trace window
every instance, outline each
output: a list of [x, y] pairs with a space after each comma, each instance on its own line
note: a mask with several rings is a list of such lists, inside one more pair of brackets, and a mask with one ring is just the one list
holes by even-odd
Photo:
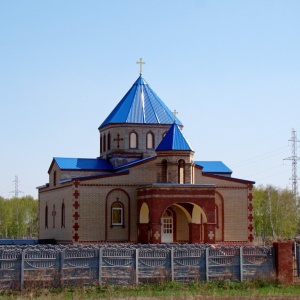
[[46, 203], [45, 212], [45, 228], [48, 228], [48, 206]]
[[103, 149], [102, 148], [103, 143], [102, 140], [102, 135], [100, 135], [100, 152], [101, 154]]
[[107, 138], [107, 149], [110, 150], [111, 148], [111, 135], [109, 131]]
[[56, 186], [56, 182], [57, 178], [56, 175], [56, 171], [54, 171], [53, 176], [53, 185]]
[[104, 133], [103, 138], [103, 152], [107, 151], [106, 150], [106, 137]]
[[167, 181], [167, 160], [163, 160], [161, 164], [161, 182], [166, 183]]
[[153, 149], [154, 147], [154, 137], [153, 133], [149, 132], [148, 131], [147, 136], [146, 140], [147, 140], [146, 144], [147, 142], [146, 147], [148, 149]]
[[53, 219], [53, 228], [55, 228], [55, 220], [56, 214], [55, 205], [53, 205], [52, 217]]
[[129, 148], [132, 149], [137, 149], [137, 134], [135, 132], [131, 132], [130, 135], [130, 141]]
[[121, 203], [117, 201], [113, 203], [111, 208], [112, 216], [111, 215], [112, 221], [112, 225], [123, 225], [123, 207]]
[[182, 159], [178, 161], [178, 183], [180, 184], [184, 184], [185, 182], [185, 163], [183, 159]]
[[65, 205], [63, 201], [61, 208], [61, 228], [64, 228], [65, 226]]

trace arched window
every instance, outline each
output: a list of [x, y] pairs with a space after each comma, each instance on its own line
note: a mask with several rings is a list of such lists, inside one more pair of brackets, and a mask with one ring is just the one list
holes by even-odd
[[153, 149], [154, 147], [154, 137], [153, 133], [149, 132], [148, 131], [146, 138], [146, 148], [149, 149]]
[[48, 206], [46, 203], [45, 212], [45, 228], [48, 228]]
[[106, 136], [104, 133], [103, 138], [103, 152], [107, 151], [106, 150]]
[[107, 138], [107, 149], [110, 150], [111, 148], [111, 135], [109, 131]]
[[116, 225], [122, 225], [124, 224], [123, 211], [123, 205], [119, 202], [117, 201], [113, 203], [111, 207], [111, 223], [113, 226]]
[[130, 133], [129, 142], [129, 148], [132, 149], [136, 149], [138, 148], [137, 141], [137, 133], [133, 132]]
[[57, 177], [56, 176], [56, 171], [54, 171], [53, 176], [53, 185], [56, 186]]
[[178, 161], [178, 183], [180, 184], [184, 184], [185, 182], [185, 163], [183, 159], [182, 159]]
[[64, 201], [61, 206], [61, 227], [64, 228], [65, 226], [65, 206]]
[[53, 219], [53, 228], [55, 228], [55, 220], [56, 214], [55, 205], [53, 205], [52, 217]]
[[103, 144], [102, 139], [102, 135], [100, 135], [100, 152], [101, 154], [103, 149], [102, 148]]
[[167, 163], [168, 165], [167, 160], [163, 160], [161, 164], [161, 182], [165, 183], [169, 182], [167, 180], [167, 167], [168, 169]]

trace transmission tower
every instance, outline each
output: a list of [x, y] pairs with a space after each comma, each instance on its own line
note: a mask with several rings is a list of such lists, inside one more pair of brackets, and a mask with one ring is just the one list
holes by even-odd
[[18, 197], [19, 193], [23, 193], [23, 192], [19, 190], [19, 186], [20, 180], [19, 182], [18, 177], [19, 176], [15, 175], [15, 180], [13, 182], [15, 186], [15, 187], [14, 191], [9, 192], [11, 193], [14, 193], [16, 198]]
[[285, 160], [291, 160], [292, 162], [292, 176], [290, 179], [292, 182], [292, 188], [296, 204], [297, 206], [298, 204], [298, 180], [299, 180], [297, 176], [297, 161], [300, 160], [300, 159], [297, 155], [297, 142], [298, 144], [299, 140], [297, 140], [297, 133], [293, 127], [292, 131], [292, 135], [290, 140], [289, 138], [289, 142], [291, 142], [292, 154], [292, 156], [284, 159]]

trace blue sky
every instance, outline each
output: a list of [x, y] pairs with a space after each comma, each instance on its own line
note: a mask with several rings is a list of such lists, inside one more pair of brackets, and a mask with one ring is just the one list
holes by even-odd
[[282, 160], [292, 155], [290, 144], [291, 130], [295, 127], [300, 138], [300, 1], [253, 0], [249, 1], [213, 1], [195, 0], [183, 1], [169, 0], [136, 1], [114, 0], [16, 1], [1, 0], [0, 5], [0, 100], [1, 106], [0, 157], [1, 161], [0, 184], [0, 196], [13, 197], [15, 175], [18, 175], [20, 195], [30, 195], [37, 197], [36, 187], [48, 182], [48, 169], [53, 157], [99, 157], [99, 126], [139, 76], [139, 66], [135, 63], [141, 56], [146, 63], [143, 68], [143, 77], [171, 110], [175, 109], [179, 112], [178, 117], [184, 125], [183, 131], [195, 151], [195, 160], [220, 160], [233, 170], [233, 177], [256, 181], [257, 185], [270, 184], [283, 188], [291, 186], [290, 178], [292, 174], [291, 161]]

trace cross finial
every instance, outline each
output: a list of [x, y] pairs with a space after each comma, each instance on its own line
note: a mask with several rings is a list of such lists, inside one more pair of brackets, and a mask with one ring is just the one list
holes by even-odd
[[142, 65], [146, 63], [142, 61], [142, 58], [140, 58], [140, 60], [135, 63], [140, 64], [140, 75], [142, 75]]
[[174, 117], [174, 121], [176, 121], [176, 116], [178, 113], [175, 108], [173, 112]]

